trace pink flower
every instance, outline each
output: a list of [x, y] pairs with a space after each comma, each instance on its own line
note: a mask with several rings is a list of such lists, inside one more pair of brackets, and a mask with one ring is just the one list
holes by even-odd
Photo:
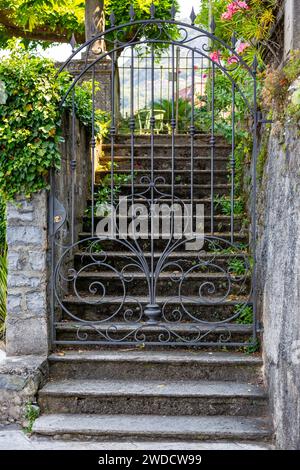
[[222, 14], [221, 18], [224, 20], [231, 20], [234, 14], [239, 11], [242, 10], [249, 10], [250, 8], [248, 4], [244, 1], [240, 1], [236, 0], [228, 5], [227, 7], [227, 11]]
[[203, 74], [202, 77], [204, 79], [208, 77], [208, 75], [207, 74]]
[[231, 20], [233, 16], [233, 12], [229, 11], [227, 11], [223, 13], [221, 17], [224, 20]]
[[245, 50], [246, 49], [250, 46], [248, 43], [244, 43], [242, 42], [237, 46], [236, 51], [238, 54], [242, 54]]
[[211, 53], [210, 52], [210, 57], [213, 62], [221, 63], [220, 62], [221, 56], [221, 52], [219, 51], [215, 51]]
[[228, 64], [231, 64], [229, 65], [239, 62], [239, 60], [237, 56], [234, 55], [228, 58]]
[[236, 2], [238, 6], [240, 9], [244, 9], [249, 10], [250, 8], [248, 4], [247, 5], [246, 1], [238, 1]]

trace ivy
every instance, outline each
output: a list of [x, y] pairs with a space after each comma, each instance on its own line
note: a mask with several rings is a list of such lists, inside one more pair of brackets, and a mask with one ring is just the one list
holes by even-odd
[[[0, 105], [0, 195], [4, 201], [12, 199], [19, 194], [28, 195], [48, 187], [48, 175], [51, 167], [60, 168], [60, 154], [59, 147], [63, 140], [61, 128], [61, 119], [62, 111], [60, 107], [61, 100], [72, 82], [71, 76], [67, 73], [62, 73], [57, 78], [57, 70], [52, 62], [19, 49], [12, 52], [9, 57], [2, 60], [0, 64], [0, 79], [2, 83], [2, 95], [6, 94], [5, 104]], [[75, 95], [75, 111], [80, 121], [87, 126], [91, 126], [92, 118], [92, 106], [91, 93], [87, 85], [76, 86]], [[97, 111], [96, 116], [96, 132], [104, 132], [106, 114]], [[70, 94], [64, 104], [65, 109], [70, 109], [72, 105], [72, 99]]]

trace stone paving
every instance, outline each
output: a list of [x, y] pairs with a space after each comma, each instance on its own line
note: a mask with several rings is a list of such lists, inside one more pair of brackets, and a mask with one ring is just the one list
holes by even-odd
[[87, 442], [81, 441], [59, 441], [48, 439], [38, 439], [28, 437], [22, 429], [16, 425], [0, 426], [0, 450], [96, 450], [100, 451], [113, 450], [172, 450], [176, 451], [181, 450], [271, 450], [272, 446], [253, 443], [226, 442], [207, 442], [203, 443], [183, 442], [139, 442], [135, 441], [127, 442], [99, 442], [91, 441]]

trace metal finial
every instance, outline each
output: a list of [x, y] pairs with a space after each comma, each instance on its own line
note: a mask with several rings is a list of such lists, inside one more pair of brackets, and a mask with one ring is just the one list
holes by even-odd
[[258, 62], [257, 57], [255, 54], [254, 58], [252, 66], [253, 66], [253, 71], [256, 73], [258, 65]]
[[174, 4], [174, 0], [172, 2], [172, 6], [170, 11], [171, 15], [171, 19], [174, 20], [175, 20], [176, 13], [176, 9]]
[[74, 52], [76, 47], [76, 39], [74, 34], [73, 32], [71, 38], [70, 43], [72, 50], [72, 52]]
[[234, 32], [231, 39], [232, 44], [232, 48], [235, 49], [237, 42], [237, 40], [235, 32]]
[[133, 4], [131, 4], [130, 7], [129, 13], [130, 17], [130, 21], [132, 21], [133, 22], [135, 18], [135, 12]]
[[190, 16], [191, 21], [191, 25], [194, 26], [196, 17], [195, 11], [193, 6], [192, 9]]
[[214, 34], [216, 29], [216, 25], [214, 16], [212, 16], [212, 20], [210, 25], [211, 33]]
[[112, 11], [110, 15], [110, 23], [111, 27], [114, 27], [115, 25], [116, 17], [113, 11]]
[[155, 15], [156, 9], [154, 4], [152, 0], [152, 2], [150, 7], [150, 11], [151, 19], [155, 19]]

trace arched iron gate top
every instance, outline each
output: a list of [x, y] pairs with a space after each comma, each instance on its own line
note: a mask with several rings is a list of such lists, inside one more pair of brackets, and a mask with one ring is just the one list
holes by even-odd
[[[112, 55], [129, 47], [134, 47], [139, 45], [158, 44], [172, 45], [181, 47], [200, 55], [211, 63], [225, 75], [235, 87], [243, 99], [250, 113], [255, 117], [257, 112], [256, 100], [257, 88], [257, 59], [255, 55], [251, 68], [236, 51], [235, 48], [237, 40], [233, 34], [231, 46], [214, 34], [215, 28], [214, 19], [212, 22], [211, 31], [200, 28], [194, 24], [195, 17], [192, 9], [191, 20], [191, 24], [173, 19], [162, 19], [152, 18], [145, 20], [133, 20], [129, 22], [118, 25], [114, 25], [110, 28], [96, 35], [73, 51], [71, 55], [59, 69], [58, 74], [64, 71], [76, 56], [87, 49], [87, 55], [84, 69], [75, 77], [72, 83], [61, 101], [61, 106], [63, 105], [69, 94], [83, 76], [99, 62]], [[221, 59], [213, 60], [209, 55], [218, 48], [203, 44], [201, 48], [188, 46], [188, 43], [202, 38], [207, 38], [213, 45], [217, 44], [225, 49], [235, 57], [235, 65], [225, 66]], [[144, 27], [149, 25], [158, 26], [159, 34], [163, 32], [167, 34], [167, 38], [138, 38], [140, 30], [136, 31], [133, 37], [126, 41], [122, 41], [118, 36], [120, 32], [126, 32], [126, 28], [137, 26]], [[253, 103], [252, 107], [239, 85], [234, 78], [233, 74], [240, 66], [246, 71], [253, 82]], [[88, 61], [89, 52], [94, 44], [102, 40], [111, 43], [112, 47], [107, 51], [94, 52]], [[173, 25], [178, 27], [178, 32], [186, 34], [180, 39], [174, 39], [170, 37], [167, 32], [163, 30], [163, 25]], [[200, 34], [189, 39], [189, 34], [188, 29]], [[114, 40], [108, 39], [109, 36], [115, 34]]]

